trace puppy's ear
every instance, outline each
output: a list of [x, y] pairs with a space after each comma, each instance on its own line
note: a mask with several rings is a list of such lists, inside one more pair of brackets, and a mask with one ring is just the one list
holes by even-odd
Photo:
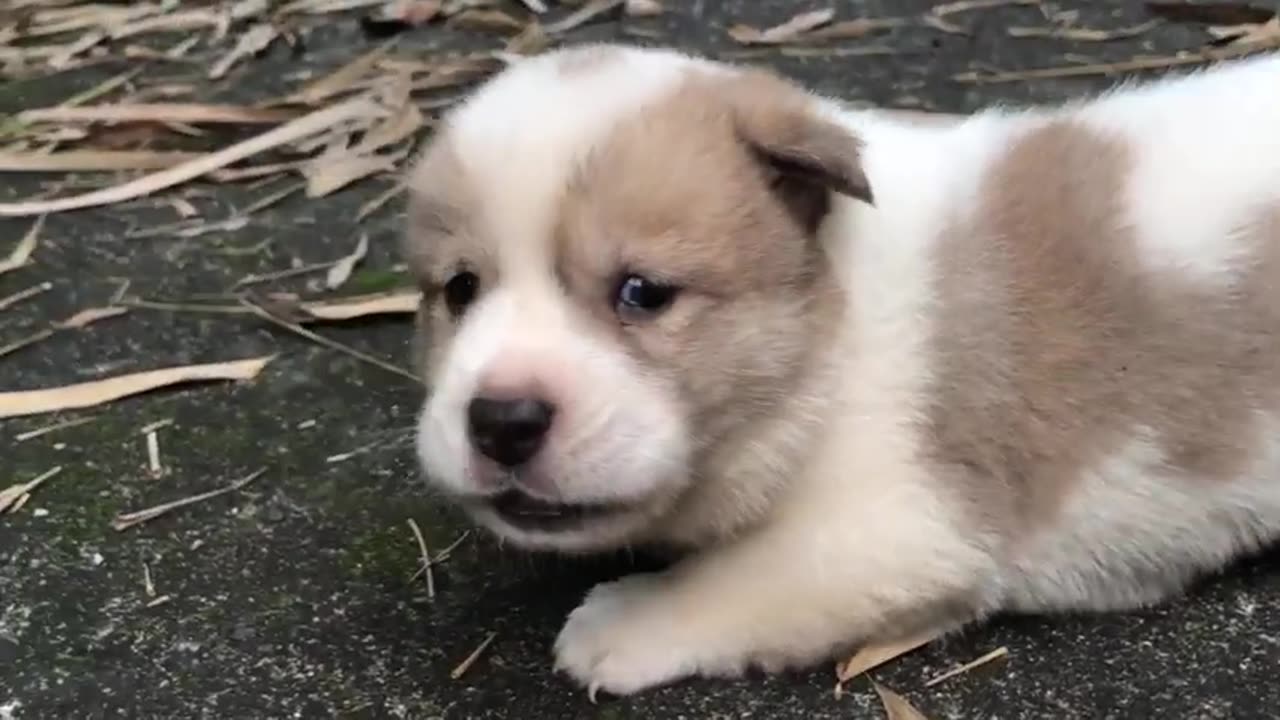
[[773, 187], [795, 216], [808, 227], [815, 228], [830, 208], [829, 192], [834, 192], [872, 204], [873, 192], [861, 162], [861, 141], [852, 131], [824, 115], [816, 100], [806, 91], [782, 78], [763, 71], [746, 71], [744, 75], [730, 82], [729, 95], [734, 128], [740, 141], [756, 156], [766, 171]]

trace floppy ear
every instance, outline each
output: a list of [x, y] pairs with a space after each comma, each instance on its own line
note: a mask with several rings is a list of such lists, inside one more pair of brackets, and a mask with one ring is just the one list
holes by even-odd
[[768, 174], [772, 185], [796, 217], [808, 227], [815, 228], [829, 210], [831, 191], [872, 204], [873, 193], [861, 163], [861, 140], [850, 130], [825, 116], [816, 99], [804, 90], [784, 79], [762, 71], [748, 71], [730, 82], [731, 113], [738, 138], [758, 158]]

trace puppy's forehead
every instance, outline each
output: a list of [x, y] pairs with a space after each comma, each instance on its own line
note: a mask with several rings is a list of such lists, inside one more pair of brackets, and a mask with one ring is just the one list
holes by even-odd
[[425, 163], [414, 185], [422, 191], [443, 193], [465, 208], [479, 240], [500, 246], [503, 266], [527, 267], [532, 259], [548, 257], [557, 206], [574, 174], [591, 152], [605, 143], [621, 122], [676, 91], [691, 72], [716, 70], [711, 63], [670, 52], [600, 46], [587, 46], [521, 60], [481, 88], [447, 119], [436, 155], [449, 158], [445, 163]]

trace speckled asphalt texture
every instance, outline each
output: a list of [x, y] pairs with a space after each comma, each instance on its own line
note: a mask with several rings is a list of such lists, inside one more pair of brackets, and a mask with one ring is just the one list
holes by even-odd
[[[0, 718], [854, 718], [883, 716], [865, 678], [835, 699], [831, 666], [783, 677], [691, 682], [597, 705], [550, 670], [550, 645], [565, 615], [592, 583], [619, 571], [619, 563], [529, 558], [473, 533], [435, 573], [436, 597], [429, 599], [422, 578], [410, 582], [418, 552], [406, 520], [417, 519], [431, 548], [444, 548], [468, 527], [426, 491], [413, 461], [412, 426], [422, 392], [413, 383], [250, 318], [139, 310], [0, 359], [0, 390], [36, 388], [166, 365], [280, 354], [256, 382], [158, 392], [91, 411], [0, 422], [0, 487], [63, 466], [19, 514], [0, 516]], [[1280, 716], [1280, 570], [1274, 556], [1251, 561], [1207, 582], [1181, 601], [1144, 612], [1102, 617], [1004, 618], [904, 658], [875, 674], [933, 718], [1243, 718]], [[83, 308], [105, 305], [125, 277], [138, 297], [174, 299], [222, 292], [243, 275], [339, 257], [366, 231], [373, 247], [357, 281], [376, 286], [395, 262], [399, 204], [357, 224], [354, 209], [388, 185], [379, 179], [318, 202], [293, 196], [237, 230], [193, 238], [129, 237], [129, 231], [175, 221], [173, 208], [156, 199], [50, 217], [34, 265], [0, 277], [0, 297], [46, 280], [54, 289], [0, 314], [0, 345]], [[1206, 39], [1200, 28], [1169, 25], [1114, 43], [1011, 38], [1009, 25], [1047, 25], [1041, 8], [1012, 6], [950, 16], [964, 33], [913, 26], [835, 45], [841, 52], [752, 51], [745, 59], [772, 64], [824, 92], [876, 104], [966, 112], [987, 102], [1053, 100], [1111, 84], [1111, 77], [979, 85], [952, 79], [956, 72], [1085, 63], [1195, 48]], [[571, 40], [614, 39], [665, 43], [743, 58], [725, 31], [734, 21], [768, 25], [819, 2], [668, 2], [664, 17], [626, 22], [613, 17], [575, 31]], [[209, 98], [271, 97], [307, 68], [332, 68], [372, 46], [353, 13], [314, 22], [293, 54], [280, 48], [240, 69]], [[109, 65], [40, 81], [0, 86], [0, 112], [51, 104], [121, 70]], [[410, 324], [394, 318], [319, 328], [327, 336], [398, 363], [408, 359]], [[110, 528], [116, 513], [215, 488], [261, 467], [267, 472], [249, 487], [121, 533]], [[257, 187], [198, 183], [182, 190], [207, 218], [215, 219], [294, 180]], [[1139, 1], [1077, 0], [1056, 7], [1080, 12], [1080, 26], [1120, 29], [1146, 20]], [[430, 50], [494, 45], [493, 38], [431, 26], [406, 35], [403, 47]], [[918, 0], [847, 0], [833, 3], [842, 17], [915, 15], [932, 5]], [[1002, 645], [1009, 658], [926, 690], [924, 680]], [[174, 424], [158, 433], [165, 474], [149, 475], [141, 427], [168, 418]], [[48, 178], [6, 176], [0, 192], [7, 201], [36, 192]], [[20, 443], [22, 432], [81, 416], [94, 421]], [[488, 651], [458, 680], [449, 672], [492, 632]], [[0, 251], [6, 252], [31, 221], [0, 221]], [[149, 608], [143, 566], [167, 603]]]

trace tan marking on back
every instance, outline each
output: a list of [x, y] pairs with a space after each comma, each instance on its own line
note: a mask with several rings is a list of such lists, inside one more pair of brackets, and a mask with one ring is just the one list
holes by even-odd
[[1259, 248], [1235, 293], [1220, 294], [1143, 267], [1134, 235], [1123, 226], [1121, 201], [1132, 159], [1123, 143], [1060, 120], [1027, 133], [990, 171], [970, 219], [956, 224], [941, 241], [934, 405], [927, 427], [932, 457], [942, 475], [952, 478], [985, 522], [1004, 529], [1014, 538], [1047, 522], [1088, 472], [1132, 440], [1139, 426], [1153, 431], [1171, 470], [1194, 480], [1229, 481], [1245, 471], [1259, 448], [1257, 410], [1280, 410], [1280, 207], [1241, 220], [1241, 232]]

